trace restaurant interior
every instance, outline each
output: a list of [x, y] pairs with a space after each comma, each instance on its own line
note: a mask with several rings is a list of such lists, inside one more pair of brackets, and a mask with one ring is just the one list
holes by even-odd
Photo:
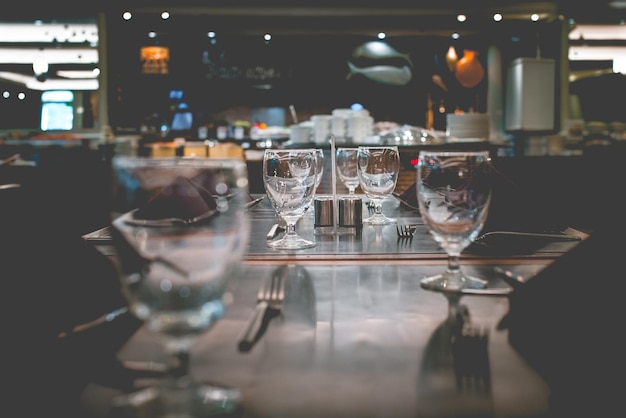
[[[23, 0], [0, 13], [0, 255], [8, 295], [10, 356], [18, 359], [8, 381], [19, 417], [58, 415], [78, 418], [234, 416], [243, 418], [306, 417], [535, 417], [620, 416], [616, 380], [624, 378], [620, 366], [622, 270], [619, 240], [626, 228], [621, 209], [626, 143], [626, 2], [615, 0], [445, 0], [365, 2], [354, 0], [132, 0], [103, 2], [64, 0], [45, 3]], [[193, 352], [178, 357], [197, 377], [226, 383], [231, 390], [205, 392], [201, 407], [189, 400], [174, 413], [146, 387], [163, 376], [164, 348], [129, 305], [118, 278], [122, 254], [110, 225], [117, 215], [114, 159], [119, 156], [225, 158], [245, 162], [251, 221], [237, 277], [231, 278], [217, 322], [195, 339]], [[315, 196], [347, 196], [348, 188], [335, 176], [337, 148], [397, 146], [399, 165], [394, 191], [385, 198], [382, 210], [410, 229], [408, 238], [394, 225], [363, 225], [347, 233], [319, 231], [318, 206], [311, 205], [298, 221], [298, 233], [315, 242], [313, 248], [284, 251], [272, 250], [268, 229], [285, 231], [268, 194], [264, 155], [271, 150], [323, 149], [323, 175]], [[416, 165], [421, 151], [488, 152], [494, 180], [490, 211], [482, 233], [511, 234], [493, 243], [474, 241], [459, 258], [465, 269], [489, 282], [485, 289], [431, 291], [420, 284], [420, 278], [444, 269], [449, 255], [432, 239], [416, 198]], [[245, 350], [237, 340], [263, 298], [256, 293], [266, 279], [279, 276], [288, 281], [279, 308], [269, 305], [257, 336]], [[358, 222], [373, 212], [362, 184], [357, 189]], [[140, 387], [142, 397], [119, 400]]]

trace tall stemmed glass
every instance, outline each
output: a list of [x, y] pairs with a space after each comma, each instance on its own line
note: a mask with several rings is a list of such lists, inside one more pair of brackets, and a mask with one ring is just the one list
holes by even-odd
[[315, 194], [316, 174], [316, 149], [300, 149], [284, 150], [266, 149], [264, 153], [263, 166], [263, 179], [266, 193], [276, 212], [286, 223], [285, 233], [281, 239], [267, 242], [269, 247], [280, 250], [289, 250], [311, 248], [317, 244], [313, 241], [309, 241], [297, 234], [295, 225], [311, 205]]
[[359, 184], [357, 157], [358, 149], [354, 148], [339, 147], [336, 151], [336, 166], [337, 174], [340, 180], [348, 189], [349, 195], [355, 195], [356, 189]]
[[422, 287], [433, 290], [453, 290], [465, 288], [484, 288], [488, 282], [481, 279], [463, 274], [460, 264], [461, 252], [478, 236], [486, 220], [491, 199], [491, 191], [489, 175], [490, 167], [489, 153], [480, 151], [472, 152], [445, 152], [421, 151], [418, 158], [417, 179], [417, 199], [422, 218], [432, 236], [448, 254], [448, 267], [443, 273], [423, 278], [421, 282]]
[[374, 213], [369, 217], [363, 220], [363, 223], [375, 225], [384, 225], [397, 223], [396, 219], [386, 217], [382, 212], [382, 206], [383, 202], [395, 189], [400, 167], [399, 152], [397, 146], [378, 146], [372, 147], [360, 146], [357, 153], [358, 159], [358, 174], [360, 187], [366, 195], [374, 204]]
[[238, 389], [193, 380], [188, 373], [190, 347], [198, 335], [209, 329], [224, 313], [225, 305], [223, 298], [228, 281], [237, 274], [247, 245], [250, 229], [245, 205], [248, 199], [247, 172], [244, 161], [177, 157], [157, 158], [118, 156], [111, 161], [115, 176], [114, 211], [122, 214], [112, 219], [112, 235], [119, 259], [121, 284], [130, 309], [136, 316], [145, 321], [145, 328], [162, 336], [170, 359], [168, 375], [156, 386], [117, 398], [112, 408], [125, 415], [144, 415], [148, 409], [151, 416], [183, 417], [200, 416], [236, 411], [240, 396]]

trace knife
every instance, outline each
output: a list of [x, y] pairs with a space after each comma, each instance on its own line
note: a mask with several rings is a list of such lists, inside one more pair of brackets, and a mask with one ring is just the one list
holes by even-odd
[[265, 239], [270, 240], [276, 237], [276, 236], [282, 229], [279, 225], [278, 223], [274, 223], [268, 232]]
[[249, 210], [255, 206], [259, 203], [264, 199], [264, 196], [252, 200], [247, 203], [246, 204], [246, 209]]

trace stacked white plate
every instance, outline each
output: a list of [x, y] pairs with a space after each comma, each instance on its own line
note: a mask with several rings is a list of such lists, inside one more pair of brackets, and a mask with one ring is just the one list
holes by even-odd
[[474, 113], [452, 114], [446, 114], [447, 127], [446, 132], [449, 140], [454, 141], [454, 140], [467, 142], [474, 141], [485, 141], [489, 139], [490, 127], [488, 115], [484, 113]]

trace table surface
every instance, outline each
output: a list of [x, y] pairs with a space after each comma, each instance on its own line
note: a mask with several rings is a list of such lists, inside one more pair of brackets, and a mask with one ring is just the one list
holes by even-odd
[[[415, 238], [407, 242], [397, 239], [395, 226], [375, 227], [365, 225], [359, 236], [314, 235], [312, 215], [306, 215], [298, 224], [299, 233], [317, 241], [317, 246], [311, 249], [286, 252], [268, 249], [265, 235], [276, 219], [266, 199], [251, 210], [253, 221], [250, 245], [240, 276], [230, 284], [226, 313], [209, 331], [200, 337], [192, 352], [192, 374], [196, 379], [216, 381], [242, 390], [242, 417], [395, 417], [545, 417], [549, 415], [550, 388], [539, 375], [509, 343], [506, 329], [497, 326], [509, 310], [509, 299], [504, 296], [465, 295], [455, 300], [420, 287], [419, 279], [445, 268], [445, 254], [430, 237], [416, 212], [402, 206], [396, 198], [385, 201], [384, 213], [398, 218], [400, 224], [411, 223], [419, 225]], [[575, 242], [549, 243], [529, 254], [494, 255], [464, 254], [463, 263], [465, 271], [487, 279], [492, 288], [509, 288], [496, 273], [493, 267], [501, 267], [525, 278], [532, 277], [574, 246]], [[461, 364], [480, 360], [461, 356], [455, 348], [456, 312], [467, 311], [469, 325], [488, 333], [486, 373], [492, 383], [486, 390], [456, 385]], [[263, 281], [277, 273], [287, 278], [283, 313], [270, 321], [263, 335], [249, 352], [238, 351], [238, 340], [255, 307], [257, 292]], [[158, 361], [163, 359], [162, 346], [154, 335], [140, 328], [117, 354], [121, 360]], [[105, 417], [115, 391], [91, 383], [83, 393], [82, 406], [86, 417]]]
[[[253, 226], [246, 258], [250, 262], [255, 261], [292, 260], [303, 261], [352, 260], [361, 262], [374, 260], [405, 261], [445, 260], [446, 254], [430, 236], [417, 210], [405, 206], [395, 197], [391, 196], [383, 203], [383, 213], [398, 221], [397, 225], [416, 224], [416, 231], [413, 240], [398, 239], [396, 225], [374, 226], [365, 224], [359, 234], [315, 234], [313, 213], [306, 213], [297, 225], [297, 232], [302, 236], [316, 242], [316, 246], [309, 249], [290, 251], [273, 250], [267, 246], [266, 235], [277, 219], [267, 197], [252, 209]], [[501, 248], [495, 248], [490, 253], [489, 248], [475, 247], [469, 249], [461, 255], [468, 262], [492, 259], [526, 261], [552, 260], [575, 246], [577, 241], [553, 241], [529, 251], [521, 251], [521, 247], [505, 253]], [[367, 199], [364, 195], [358, 194], [363, 200], [363, 219], [370, 215], [366, 203]]]

